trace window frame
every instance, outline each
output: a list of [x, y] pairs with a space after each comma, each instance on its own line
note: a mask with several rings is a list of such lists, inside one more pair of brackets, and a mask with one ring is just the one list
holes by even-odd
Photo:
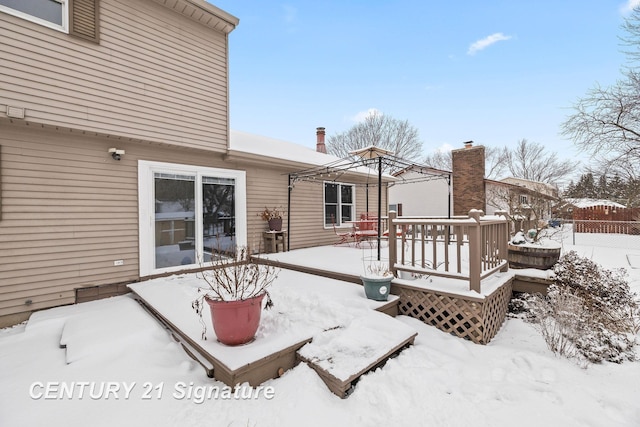
[[342, 205], [343, 207], [342, 198], [342, 187], [351, 187], [352, 193], [352, 202], [344, 205], [351, 205], [351, 218], [349, 221], [355, 221], [356, 203], [356, 185], [352, 183], [347, 183], [331, 181], [323, 181], [323, 198], [322, 196], [323, 206], [322, 215], [323, 219], [323, 225], [326, 230], [333, 227], [332, 223], [326, 224], [326, 208], [327, 204], [326, 199], [326, 189], [328, 184], [338, 186], [337, 193], [336, 213], [338, 214], [335, 219], [335, 226], [339, 228], [350, 227], [351, 225], [342, 223]]
[[[195, 224], [202, 224], [202, 180], [204, 176], [235, 179], [235, 237], [237, 246], [243, 246], [247, 244], [246, 171], [180, 164], [139, 160], [138, 165], [139, 234], [139, 271], [140, 277], [158, 274], [198, 268], [200, 264], [192, 264], [159, 268], [155, 268], [155, 196], [154, 185], [155, 173], [169, 173], [185, 175], [195, 175]], [[203, 248], [202, 234], [195, 231], [196, 259], [202, 254]], [[212, 263], [204, 263], [205, 266]]]
[[0, 11], [43, 26], [68, 34], [69, 32], [69, 0], [47, 0], [56, 2], [62, 4], [62, 24], [60, 25], [15, 9], [9, 7], [2, 4], [0, 4]]

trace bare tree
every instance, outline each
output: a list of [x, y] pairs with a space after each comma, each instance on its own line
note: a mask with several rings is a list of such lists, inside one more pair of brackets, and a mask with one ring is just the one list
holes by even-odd
[[506, 169], [506, 155], [505, 150], [498, 147], [489, 147], [485, 149], [485, 177], [489, 179], [497, 179], [504, 176], [504, 173]]
[[[576, 145], [586, 152], [591, 153], [593, 159], [599, 163], [603, 172], [620, 174], [629, 178], [638, 178], [640, 174], [638, 166], [640, 158], [640, 74], [631, 64], [622, 71], [623, 77], [610, 87], [602, 87], [598, 85], [588, 91], [587, 95], [576, 102], [573, 107], [575, 111], [562, 125], [562, 133], [574, 141]], [[632, 49], [625, 52], [630, 61], [637, 61], [640, 57], [640, 8], [636, 8], [626, 21], [622, 28], [629, 34], [626, 38], [622, 38], [623, 43]]]
[[[495, 147], [485, 147], [485, 177], [489, 179], [498, 179], [502, 176], [506, 168], [505, 157], [505, 153], [503, 148]], [[423, 161], [425, 165], [438, 169], [450, 171], [452, 170], [452, 156], [451, 151], [438, 151], [428, 155], [427, 155]]]
[[640, 76], [636, 71], [626, 71], [627, 79], [618, 81], [615, 85], [605, 88], [597, 86], [589, 91], [587, 95], [574, 105], [575, 113], [568, 118], [562, 125], [562, 133], [573, 140], [583, 151], [590, 152], [592, 156], [600, 165], [600, 169], [612, 173], [617, 173], [632, 178], [639, 176], [637, 165], [640, 163]]
[[419, 139], [418, 130], [407, 121], [398, 120], [377, 111], [368, 115], [365, 120], [355, 125], [345, 132], [331, 136], [327, 139], [327, 149], [328, 153], [344, 158], [351, 157], [350, 152], [369, 146], [376, 146], [393, 152], [395, 156], [413, 162], [419, 161], [422, 155], [422, 143]]
[[508, 169], [512, 177], [553, 184], [557, 185], [564, 182], [576, 169], [577, 165], [573, 160], [560, 160], [556, 153], [552, 153], [546, 152], [545, 147], [540, 144], [522, 139], [517, 144], [515, 148], [511, 149], [505, 148], [504, 157]]
[[425, 165], [436, 169], [447, 171], [452, 171], [452, 155], [451, 150], [447, 151], [441, 151], [439, 150], [427, 155], [424, 159], [423, 162]]

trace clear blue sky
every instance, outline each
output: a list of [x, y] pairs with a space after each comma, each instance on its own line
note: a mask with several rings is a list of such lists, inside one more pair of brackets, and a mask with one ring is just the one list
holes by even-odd
[[291, 1], [282, 3], [270, 1], [210, 0], [213, 4], [240, 19], [240, 24], [230, 35], [230, 111], [232, 128], [314, 147], [316, 126], [325, 126], [328, 136], [346, 131], [368, 110], [376, 109], [397, 119], [407, 120], [419, 130], [426, 154], [447, 145], [459, 148], [467, 139], [486, 146], [513, 146], [522, 138], [542, 144], [565, 159], [577, 155], [573, 143], [560, 136], [560, 125], [570, 112], [571, 105], [596, 84], [606, 86], [615, 82], [625, 61], [620, 40], [625, 8], [635, 0], [441, 1], [408, 0], [386, 1], [371, 0]]

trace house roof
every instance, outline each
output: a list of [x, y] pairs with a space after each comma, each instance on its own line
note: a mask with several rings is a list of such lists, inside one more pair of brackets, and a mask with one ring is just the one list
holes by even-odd
[[208, 2], [203, 0], [173, 0], [169, 2], [165, 0], [153, 0], [193, 20], [216, 30], [227, 34], [234, 30], [239, 23], [239, 19]]
[[620, 208], [626, 208], [626, 206], [616, 202], [604, 199], [584, 198], [566, 198], [565, 202], [574, 206], [577, 208], [585, 208], [599, 206], [606, 206]]
[[[268, 159], [270, 164], [276, 164], [291, 168], [293, 172], [305, 169], [323, 167], [342, 169], [361, 174], [371, 175], [378, 173], [369, 167], [353, 165], [350, 159], [342, 159], [334, 155], [322, 153], [308, 147], [299, 144], [231, 129], [228, 153], [229, 157], [238, 157], [264, 161]], [[384, 174], [382, 178], [386, 181], [395, 180], [391, 175]]]
[[493, 180], [485, 178], [485, 182], [489, 184], [506, 186], [515, 189], [523, 189], [531, 193], [535, 193], [550, 198], [557, 198], [557, 191], [556, 187], [550, 184], [542, 182], [529, 180], [520, 178], [509, 177], [499, 180]]

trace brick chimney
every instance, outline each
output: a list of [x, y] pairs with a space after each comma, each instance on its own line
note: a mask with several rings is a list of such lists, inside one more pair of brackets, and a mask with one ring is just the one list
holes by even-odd
[[475, 209], [486, 210], [486, 198], [484, 177], [485, 173], [485, 148], [482, 146], [473, 146], [473, 141], [466, 141], [463, 149], [457, 149], [452, 151], [452, 175], [453, 181], [452, 186], [454, 215], [467, 215], [471, 209]]
[[327, 153], [326, 149], [325, 140], [325, 128], [323, 127], [318, 127], [316, 130], [317, 139], [316, 150], [318, 152], [326, 154]]

